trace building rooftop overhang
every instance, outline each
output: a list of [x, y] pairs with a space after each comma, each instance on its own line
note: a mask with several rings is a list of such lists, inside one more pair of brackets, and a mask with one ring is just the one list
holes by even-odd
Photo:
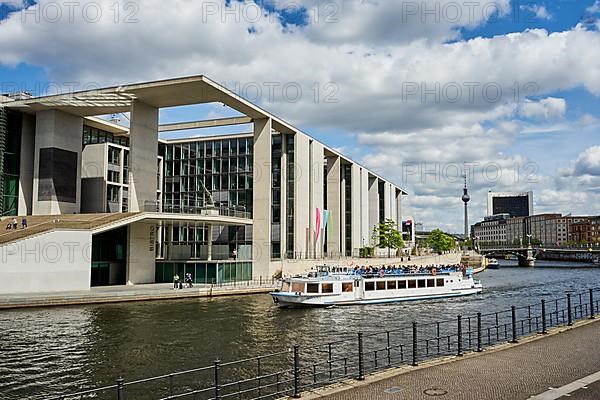
[[[139, 101], [157, 108], [166, 108], [219, 102], [229, 107], [252, 120], [271, 118], [272, 122], [272, 128], [281, 133], [292, 134], [299, 133], [306, 134], [282, 119], [277, 117], [247, 100], [221, 85], [202, 75], [192, 76], [95, 89], [69, 93], [44, 96], [8, 102], [4, 104], [5, 107], [32, 114], [47, 110], [58, 110], [83, 117], [91, 117], [95, 116], [130, 112], [135, 101]], [[369, 170], [370, 174], [397, 187], [401, 195], [407, 195], [407, 191]], [[328, 151], [350, 162], [354, 162], [334, 149], [325, 146]]]

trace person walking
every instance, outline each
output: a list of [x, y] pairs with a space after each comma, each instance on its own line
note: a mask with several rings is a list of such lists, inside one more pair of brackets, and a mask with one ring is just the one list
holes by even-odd
[[27, 227], [27, 220], [24, 216], [22, 219], [22, 229], [28, 228]]
[[15, 230], [17, 230], [18, 226], [18, 222], [16, 218], [13, 218], [12, 223], [14, 231]]
[[180, 278], [178, 274], [176, 272], [173, 278], [174, 285], [174, 289], [177, 289], [178, 287]]

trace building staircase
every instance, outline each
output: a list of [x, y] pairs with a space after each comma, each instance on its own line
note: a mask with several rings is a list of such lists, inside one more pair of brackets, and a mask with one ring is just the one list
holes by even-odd
[[[130, 218], [139, 216], [142, 213], [105, 213], [101, 214], [76, 214], [46, 215], [26, 216], [28, 228], [21, 228], [22, 217], [7, 216], [0, 219], [0, 246], [15, 242], [52, 231], [59, 230], [94, 230], [114, 224]], [[17, 219], [18, 225], [16, 230], [12, 229], [8, 230], [7, 225], [12, 224], [13, 218]]]

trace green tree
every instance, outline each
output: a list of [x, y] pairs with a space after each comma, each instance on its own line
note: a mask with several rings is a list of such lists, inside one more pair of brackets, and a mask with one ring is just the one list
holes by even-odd
[[437, 252], [440, 253], [451, 250], [455, 247], [455, 241], [453, 237], [445, 233], [439, 229], [434, 229], [431, 233], [427, 239], [428, 245]]
[[390, 257], [391, 249], [401, 249], [404, 245], [401, 232], [396, 228], [396, 223], [390, 219], [386, 219], [378, 225], [374, 227], [373, 234], [374, 238], [376, 239], [377, 247], [382, 248], [388, 248], [388, 257]]

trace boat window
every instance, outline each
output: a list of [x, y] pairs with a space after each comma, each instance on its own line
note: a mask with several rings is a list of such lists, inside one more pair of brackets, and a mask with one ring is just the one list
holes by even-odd
[[433, 279], [427, 279], [427, 287], [434, 287], [435, 285], [434, 286], [435, 280]]
[[437, 286], [439, 287], [443, 287], [444, 285], [444, 280], [443, 278], [441, 279], [437, 279]]
[[351, 282], [345, 282], [343, 283], [342, 284], [342, 292], [352, 292], [353, 290], [353, 283]]
[[322, 293], [333, 293], [333, 283], [323, 283], [322, 286]]
[[375, 283], [373, 282], [365, 282], [365, 290], [367, 291], [371, 291], [375, 290]]
[[392, 290], [397, 288], [397, 282], [395, 281], [388, 281], [387, 284], [387, 288], [388, 290]]
[[386, 285], [385, 281], [378, 281], [377, 284], [377, 290], [384, 290], [386, 289]]
[[359, 283], [360, 281], [359, 280], [355, 280], [354, 282], [354, 286], [357, 287], [359, 287], [360, 283]]
[[414, 280], [408, 280], [408, 288], [411, 289], [416, 288], [416, 281]]
[[304, 292], [304, 288], [305, 284], [302, 282], [293, 282], [292, 285], [292, 292]]
[[407, 287], [407, 281], [405, 280], [396, 281], [398, 282], [398, 289], [406, 289]]
[[418, 288], [425, 288], [426, 286], [426, 281], [423, 279], [419, 279], [418, 282]]
[[319, 284], [317, 283], [307, 283], [307, 288], [306, 293], [319, 293]]
[[281, 291], [284, 292], [289, 292], [290, 288], [290, 286], [289, 282], [285, 281], [284, 281], [282, 285]]

